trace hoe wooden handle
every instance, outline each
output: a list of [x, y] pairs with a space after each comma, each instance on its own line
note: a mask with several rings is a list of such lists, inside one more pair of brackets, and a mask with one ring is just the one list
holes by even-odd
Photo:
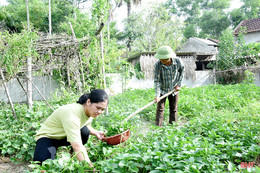
[[[123, 120], [122, 123], [125, 122], [135, 115], [142, 111], [143, 110], [147, 108], [157, 102], [154, 100], [153, 101], [144, 106], [133, 113]], [[177, 90], [175, 93], [175, 89], [171, 91], [164, 95], [159, 98], [159, 101], [164, 98], [168, 96], [174, 92], [174, 96], [175, 95], [179, 92]]]

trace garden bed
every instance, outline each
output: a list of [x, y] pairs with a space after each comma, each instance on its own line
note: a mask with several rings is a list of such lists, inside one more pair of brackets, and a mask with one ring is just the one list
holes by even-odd
[[[111, 131], [116, 130], [123, 132], [126, 128], [130, 128], [131, 134], [128, 140], [119, 145], [112, 146], [91, 136], [86, 146], [90, 157], [96, 169], [105, 172], [163, 172], [167, 171], [206, 172], [246, 172], [245, 168], [241, 168], [241, 163], [255, 162], [254, 171], [258, 171], [260, 147], [259, 131], [260, 113], [260, 88], [253, 85], [229, 85], [225, 86], [217, 85], [210, 85], [205, 87], [195, 88], [183, 88], [180, 93], [180, 97], [178, 107], [178, 124], [168, 125], [168, 101], [166, 105], [163, 127], [158, 127], [154, 125], [155, 120], [156, 104], [149, 107], [127, 121], [127, 123], [120, 126], [117, 125], [134, 111], [150, 102], [154, 95], [154, 90], [129, 90], [123, 94], [111, 97], [109, 107], [109, 114], [105, 116], [100, 116], [93, 121], [92, 125], [95, 129]], [[40, 126], [40, 121], [46, 118], [50, 111], [43, 102], [35, 103], [34, 111], [28, 111], [21, 105], [15, 105], [19, 112], [18, 120], [14, 120], [11, 111], [4, 106], [0, 111], [1, 120], [3, 125], [0, 130], [0, 143], [2, 155], [10, 155], [15, 159], [32, 160], [33, 152], [35, 145], [34, 136], [36, 131]], [[31, 164], [32, 173], [38, 170], [52, 170], [58, 172], [62, 170], [70, 172], [78, 172], [91, 169], [85, 165], [81, 165], [76, 159], [71, 157], [68, 153], [58, 154], [55, 160], [46, 162], [43, 166]], [[60, 98], [51, 102], [54, 106], [60, 103], [64, 104], [64, 99]], [[70, 102], [74, 96], [69, 94]]]

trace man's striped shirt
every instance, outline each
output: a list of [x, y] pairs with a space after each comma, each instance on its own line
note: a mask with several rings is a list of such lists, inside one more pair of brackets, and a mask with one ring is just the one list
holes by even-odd
[[164, 95], [173, 90], [175, 86], [181, 86], [181, 83], [185, 72], [183, 63], [182, 63], [181, 59], [177, 58], [173, 58], [172, 60], [172, 64], [168, 66], [162, 64], [160, 60], [157, 61], [154, 66], [155, 68], [155, 72], [154, 81], [156, 96], [159, 97], [162, 95]]

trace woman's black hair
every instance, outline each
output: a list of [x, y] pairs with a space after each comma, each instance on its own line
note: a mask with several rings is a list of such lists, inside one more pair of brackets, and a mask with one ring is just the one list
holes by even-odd
[[83, 105], [83, 104], [87, 102], [88, 99], [90, 99], [90, 102], [93, 103], [97, 103], [107, 101], [105, 100], [109, 101], [107, 93], [104, 90], [100, 89], [96, 89], [92, 91], [90, 92], [92, 93], [87, 93], [82, 95], [77, 102], [78, 103]]

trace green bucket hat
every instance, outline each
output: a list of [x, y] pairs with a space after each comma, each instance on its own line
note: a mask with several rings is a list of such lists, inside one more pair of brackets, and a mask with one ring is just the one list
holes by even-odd
[[175, 58], [176, 56], [176, 55], [173, 51], [171, 47], [167, 46], [161, 46], [157, 51], [157, 52], [154, 56], [156, 57], [154, 58], [160, 59], [164, 59]]

